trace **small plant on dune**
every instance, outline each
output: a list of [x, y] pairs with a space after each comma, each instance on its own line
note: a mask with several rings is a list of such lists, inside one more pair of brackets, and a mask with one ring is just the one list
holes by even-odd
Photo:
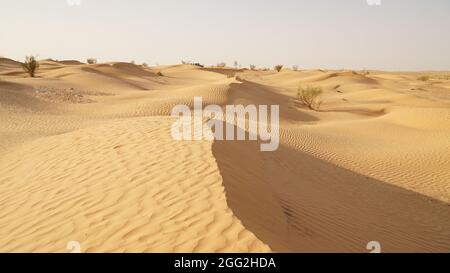
[[205, 66], [197, 62], [192, 62], [182, 61], [182, 64], [189, 65], [191, 65], [199, 67], [204, 68]]
[[309, 86], [305, 88], [299, 85], [297, 97], [298, 101], [304, 105], [306, 105], [309, 109], [317, 111], [319, 110], [322, 103], [322, 102], [319, 97], [323, 92], [322, 88], [320, 87]]
[[29, 77], [35, 77], [35, 75], [39, 68], [39, 63], [34, 56], [27, 56], [25, 61], [22, 65], [23, 69], [31, 76]]
[[224, 62], [220, 62], [222, 63], [218, 63], [217, 66], [219, 68], [225, 68], [226, 67], [226, 63]]
[[425, 81], [423, 82], [430, 80], [430, 77], [425, 75], [421, 75], [423, 76], [419, 76], [417, 79], [420, 81]]
[[161, 77], [165, 75], [161, 74], [163, 73], [159, 71], [159, 73], [158, 71], [156, 75]]
[[299, 68], [298, 65], [293, 65], [292, 70], [294, 71], [298, 71]]
[[256, 66], [252, 64], [251, 66], [250, 64], [250, 69], [252, 70], [256, 70]]
[[97, 59], [93, 58], [88, 58], [87, 61], [88, 64], [97, 64]]
[[149, 67], [147, 63], [144, 62], [142, 65], [142, 67], [147, 68]]
[[283, 69], [283, 65], [277, 65], [273, 68], [278, 72], [279, 72]]
[[235, 77], [235, 73], [229, 73], [231, 74], [227, 74], [227, 78], [234, 78]]

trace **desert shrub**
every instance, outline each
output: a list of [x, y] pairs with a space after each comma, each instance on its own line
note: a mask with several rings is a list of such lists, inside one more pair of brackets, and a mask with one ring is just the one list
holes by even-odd
[[278, 72], [279, 72], [283, 69], [283, 65], [277, 65], [273, 68]]
[[197, 62], [193, 63], [193, 62], [182, 61], [182, 64], [189, 65], [191, 65], [199, 67], [204, 68], [205, 66]]
[[93, 58], [88, 58], [87, 61], [88, 64], [97, 64], [97, 59]]
[[423, 75], [421, 77], [420, 75], [417, 79], [420, 81], [427, 81], [431, 78], [429, 76]]
[[252, 70], [256, 70], [256, 66], [254, 65], [250, 65], [250, 69]]
[[149, 67], [147, 63], [144, 62], [142, 65], [142, 67], [147, 68]]
[[323, 92], [322, 88], [320, 87], [309, 86], [305, 88], [299, 85], [297, 97], [298, 101], [312, 110], [319, 110], [320, 106], [321, 106], [322, 102], [319, 97]]
[[217, 66], [217, 67], [222, 68], [226, 67], [226, 63], [224, 62], [220, 62], [222, 63], [218, 63]]
[[235, 77], [235, 73], [229, 73], [231, 74], [227, 74], [227, 78], [234, 78]]
[[159, 71], [159, 73], [158, 71], [156, 75], [159, 76], [165, 76], [162, 74], [163, 73]]
[[135, 61], [133, 60], [129, 63], [134, 64], [135, 64]]
[[31, 76], [29, 77], [35, 77], [35, 75], [39, 68], [39, 63], [34, 56], [27, 56], [25, 61], [22, 65], [23, 69]]
[[297, 65], [293, 65], [292, 70], [294, 71], [298, 71], [299, 67]]

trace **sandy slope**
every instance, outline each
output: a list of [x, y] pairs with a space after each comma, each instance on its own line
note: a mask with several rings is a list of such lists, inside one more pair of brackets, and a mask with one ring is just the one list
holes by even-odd
[[[373, 71], [368, 75], [346, 71], [285, 71], [278, 73], [267, 71], [235, 71], [228, 69], [203, 69], [187, 65], [168, 66], [149, 69], [126, 63], [87, 65], [72, 61], [43, 60], [38, 78], [27, 78], [17, 62], [0, 58], [0, 251], [66, 252], [66, 243], [73, 240], [81, 242], [83, 252], [177, 251], [198, 252], [262, 251], [365, 252], [368, 241], [380, 241], [383, 251], [425, 251], [450, 252], [450, 81], [440, 74], [428, 82], [417, 81], [418, 73], [392, 73]], [[173, 106], [180, 104], [193, 105], [193, 96], [202, 96], [205, 104], [280, 104], [281, 146], [277, 152], [261, 153], [257, 142], [226, 142], [220, 141], [176, 142], [169, 136], [172, 119], [168, 117]], [[321, 86], [324, 90], [322, 111], [309, 111], [295, 102], [296, 87], [300, 84]], [[228, 78], [236, 72], [239, 78]]]

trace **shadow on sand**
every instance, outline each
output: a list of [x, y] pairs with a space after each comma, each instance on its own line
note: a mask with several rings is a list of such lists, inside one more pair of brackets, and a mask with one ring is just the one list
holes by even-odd
[[213, 145], [213, 153], [217, 161], [223, 180], [229, 206], [247, 229], [277, 252], [370, 252], [366, 248], [368, 241], [380, 241], [383, 252], [450, 252], [450, 205], [430, 198], [339, 167], [296, 150], [282, 146], [275, 152], [260, 152], [260, 143], [256, 141], [216, 141]]

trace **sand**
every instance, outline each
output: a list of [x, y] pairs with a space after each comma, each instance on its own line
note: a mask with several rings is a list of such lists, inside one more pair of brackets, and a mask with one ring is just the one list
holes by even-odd
[[[76, 61], [41, 60], [41, 68], [36, 78], [28, 78], [17, 62], [2, 57], [0, 67], [0, 252], [67, 252], [67, 242], [80, 241], [82, 252], [369, 252], [365, 247], [369, 241], [379, 241], [383, 252], [450, 252], [450, 81], [444, 72], [395, 72], [372, 71], [368, 74], [362, 72], [313, 70], [280, 72], [203, 68], [187, 65], [164, 66], [148, 68], [128, 63], [83, 64]], [[174, 141], [169, 133], [174, 120], [170, 115], [172, 107], [179, 104], [193, 105], [194, 96], [201, 96], [205, 104], [280, 105], [280, 148], [274, 152], [260, 152], [260, 143], [252, 141]], [[320, 86], [324, 89], [322, 110], [311, 111], [295, 102], [298, 84]], [[429, 81], [416, 80], [422, 74], [433, 75]]]

